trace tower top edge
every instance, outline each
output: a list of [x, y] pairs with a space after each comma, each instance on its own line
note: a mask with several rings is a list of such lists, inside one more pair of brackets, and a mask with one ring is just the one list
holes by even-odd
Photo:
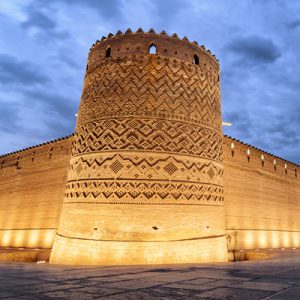
[[88, 50], [91, 51], [97, 46], [105, 42], [106, 43], [111, 40], [114, 40], [118, 38], [123, 37], [135, 35], [135, 36], [140, 35], [151, 37], [166, 39], [173, 39], [174, 41], [178, 41], [186, 43], [201, 50], [205, 52], [210, 56], [219, 64], [219, 60], [217, 59], [216, 55], [212, 53], [209, 49], [206, 49], [205, 45], [199, 45], [197, 41], [190, 41], [186, 35], [182, 38], [180, 38], [176, 33], [170, 34], [172, 35], [168, 34], [165, 30], [163, 30], [159, 33], [158, 33], [152, 28], [146, 32], [141, 28], [140, 28], [135, 31], [132, 31], [129, 27], [127, 30], [123, 32], [119, 29], [115, 34], [111, 33], [110, 32], [107, 36], [103, 36], [100, 40], [96, 40], [96, 42], [91, 46], [92, 47]]

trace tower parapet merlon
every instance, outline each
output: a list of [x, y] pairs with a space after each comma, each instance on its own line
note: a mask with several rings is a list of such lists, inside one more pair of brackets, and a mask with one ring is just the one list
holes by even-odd
[[110, 33], [105, 37], [104, 35], [101, 39], [102, 40], [97, 40], [92, 46], [89, 51], [91, 51], [100, 44], [104, 42], [108, 43], [113, 40], [121, 37], [130, 35], [135, 36], [148, 36], [149, 38], [153, 38], [172, 39], [174, 44], [174, 40], [179, 42], [183, 42], [194, 46], [195, 50], [201, 50], [205, 52], [207, 54], [215, 61], [219, 64], [219, 61], [214, 54], [212, 54], [210, 50], [206, 50], [205, 46], [203, 45], [199, 46], [197, 41], [195, 41], [191, 42], [185, 35], [182, 39], [175, 33], [174, 32], [171, 36], [165, 31], [164, 30], [159, 33], [156, 33], [154, 29], [152, 27], [148, 32], [144, 32], [142, 28], [140, 28], [136, 31], [134, 32], [129, 28], [123, 33], [122, 31], [118, 30], [116, 34]]

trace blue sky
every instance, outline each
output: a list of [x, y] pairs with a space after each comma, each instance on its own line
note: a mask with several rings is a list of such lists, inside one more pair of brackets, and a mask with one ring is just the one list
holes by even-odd
[[70, 134], [74, 131], [75, 121], [74, 115], [77, 111], [80, 99], [86, 61], [89, 48], [98, 39], [110, 32], [114, 33], [119, 29], [124, 31], [129, 27], [135, 30], [141, 27], [146, 31], [152, 27], [158, 32], [165, 30], [171, 34], [175, 32], [181, 37], [186, 36], [203, 44], [218, 57], [221, 67], [221, 88], [223, 120], [232, 122], [233, 126], [223, 130], [227, 134], [294, 162], [300, 163], [300, 0], [242, 0], [238, 1], [224, 0], [209, 1], [205, 0], [38, 0], [0, 0], [0, 155]]

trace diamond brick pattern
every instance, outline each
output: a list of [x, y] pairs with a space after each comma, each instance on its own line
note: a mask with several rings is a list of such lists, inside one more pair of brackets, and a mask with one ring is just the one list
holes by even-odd
[[[90, 153], [111, 150], [123, 150], [125, 149], [158, 152], [179, 153], [199, 156], [216, 160], [222, 162], [222, 137], [220, 133], [202, 126], [189, 124], [176, 121], [149, 119], [139, 119], [123, 118], [125, 119], [104, 120], [100, 120], [78, 127], [74, 139], [72, 154], [75, 156], [81, 153]], [[148, 131], [142, 129], [146, 127]]]

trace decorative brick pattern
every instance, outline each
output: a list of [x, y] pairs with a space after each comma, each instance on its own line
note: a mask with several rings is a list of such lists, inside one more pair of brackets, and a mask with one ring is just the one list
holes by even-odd
[[113, 181], [109, 180], [105, 181], [92, 179], [91, 181], [86, 180], [78, 182], [69, 182], [67, 185], [65, 202], [74, 202], [74, 197], [78, 203], [79, 202], [99, 201], [100, 202], [113, 202], [117, 205], [119, 202], [136, 204], [146, 200], [146, 203], [160, 204], [160, 202], [150, 202], [155, 200], [159, 200], [162, 204], [166, 203], [171, 204], [189, 204], [196, 203], [200, 205], [199, 201], [216, 205], [221, 205], [223, 201], [223, 188], [219, 186], [205, 185], [201, 184], [179, 183], [175, 182], [171, 183], [165, 182], [145, 182], [130, 180], [132, 181]]
[[122, 119], [110, 119], [98, 120], [79, 127], [74, 138], [73, 151], [73, 156], [82, 153], [93, 153], [102, 151], [135, 150], [151, 152], [159, 152], [178, 153], [203, 157], [212, 159], [222, 162], [222, 137], [219, 132], [204, 127], [197, 124], [191, 124], [177, 121], [137, 118], [124, 118]]
[[223, 186], [223, 168], [221, 164], [208, 160], [201, 159], [194, 157], [184, 157], [173, 155], [160, 154], [152, 155], [145, 153], [113, 153], [101, 153], [92, 156], [88, 155], [72, 158], [70, 167], [68, 181], [96, 178], [105, 180], [110, 179], [121, 180], [119, 179], [160, 180], [166, 180], [171, 181], [173, 180], [185, 182], [193, 182], [218, 185]]
[[207, 71], [198, 66], [188, 64], [176, 59], [172, 60], [154, 55], [146, 55], [139, 58], [131, 57], [120, 59], [112, 59], [108, 62], [100, 61], [92, 72], [86, 75], [80, 110], [78, 124], [85, 124], [103, 118], [112, 119], [131, 116], [149, 117], [187, 122], [191, 124], [201, 124], [220, 131], [221, 127], [220, 96], [219, 81], [215, 78], [208, 75]]

